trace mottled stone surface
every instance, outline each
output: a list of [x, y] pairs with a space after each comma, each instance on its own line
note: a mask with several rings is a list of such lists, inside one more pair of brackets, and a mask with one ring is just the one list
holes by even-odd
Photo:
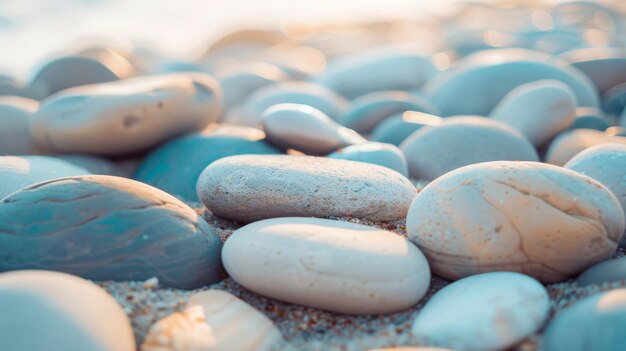
[[307, 156], [280, 156], [249, 155], [228, 157], [215, 162], [205, 169], [198, 180], [198, 194], [204, 205], [216, 215], [244, 222], [248, 222], [275, 217], [302, 216], [322, 217], [337, 216], [349, 216], [380, 221], [389, 221], [405, 217], [409, 206], [416, 194], [416, 189], [410, 181], [398, 173], [381, 166], [358, 162]]
[[23, 269], [40, 269], [61, 271], [96, 280], [144, 280], [154, 276], [166, 286], [189, 289], [219, 281], [221, 265], [220, 256], [221, 244], [211, 227], [190, 208], [166, 193], [144, 184], [123, 178], [108, 176], [77, 176], [43, 182], [16, 192], [0, 201], [0, 271]]

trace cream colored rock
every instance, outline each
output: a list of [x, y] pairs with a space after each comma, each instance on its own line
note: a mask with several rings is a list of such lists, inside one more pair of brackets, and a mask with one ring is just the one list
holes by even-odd
[[354, 131], [338, 124], [322, 112], [308, 105], [294, 104], [277, 104], [267, 109], [263, 114], [261, 122], [267, 136], [268, 141], [284, 149], [294, 149], [310, 155], [320, 156], [325, 155], [346, 146], [364, 143], [368, 141]]
[[209, 165], [201, 174], [197, 183], [198, 195], [205, 206], [217, 215], [243, 222], [249, 222], [276, 217], [299, 216], [324, 217], [335, 216], [349, 216], [380, 221], [388, 221], [404, 218], [417, 190], [410, 181], [398, 173], [385, 167], [354, 161], [329, 159], [323, 157], [274, 155], [243, 155], [223, 158]]
[[215, 351], [219, 350], [262, 351], [269, 350], [274, 346], [282, 341], [282, 336], [271, 320], [248, 304], [228, 292], [217, 290], [208, 290], [192, 295], [189, 299], [186, 310], [172, 314], [162, 319], [151, 327], [141, 347], [141, 351]]
[[35, 154], [39, 153], [37, 146], [33, 142], [30, 131], [30, 120], [33, 114], [37, 109], [40, 104], [36, 101], [31, 99], [14, 96], [0, 96], [0, 155], [22, 155]]
[[623, 212], [617, 199], [606, 187], [591, 178], [569, 170], [541, 163], [500, 161], [467, 166], [442, 176], [425, 187], [412, 203], [407, 219], [407, 231], [410, 239], [420, 247], [428, 258], [434, 272], [448, 279], [457, 279], [477, 273], [504, 270], [528, 274], [545, 283], [559, 282], [572, 277], [591, 265], [611, 257], [615, 251], [625, 228]]
[[490, 114], [491, 118], [507, 124], [524, 134], [536, 147], [540, 147], [557, 134], [569, 128], [576, 119], [576, 97], [568, 86], [558, 81], [550, 80], [541, 80], [518, 86], [509, 92]]
[[2, 309], [0, 316], [0, 339], [4, 350], [89, 351], [135, 351], [135, 342], [131, 325], [124, 311], [108, 293], [91, 282], [68, 274], [46, 271], [25, 270], [0, 274], [0, 305]]
[[399, 173], [408, 178], [408, 166], [405, 156], [399, 148], [391, 144], [372, 142], [368, 142], [363, 144], [349, 146], [328, 155], [329, 158], [349, 160], [374, 164], [386, 167]]
[[578, 129], [559, 134], [551, 143], [546, 154], [546, 162], [558, 166], [563, 166], [577, 154], [587, 148], [597, 145], [607, 143], [616, 143], [626, 145], [626, 137], [614, 135], [610, 135], [601, 131], [589, 129]]
[[188, 73], [135, 78], [103, 84], [85, 86], [64, 91], [43, 101], [31, 124], [33, 137], [38, 144], [53, 151], [68, 153], [88, 153], [104, 155], [121, 155], [142, 151], [174, 137], [193, 131], [199, 130], [216, 121], [220, 113], [221, 91], [216, 81], [208, 75], [196, 73]]
[[415, 304], [425, 295], [430, 282], [430, 271], [426, 259], [416, 247], [400, 235], [376, 228], [347, 222], [315, 218], [290, 217], [286, 218], [276, 218], [252, 223], [234, 232], [226, 241], [222, 254], [222, 258], [225, 268], [232, 278], [243, 286], [257, 293], [280, 300], [342, 313], [359, 314], [389, 313], [402, 310]]

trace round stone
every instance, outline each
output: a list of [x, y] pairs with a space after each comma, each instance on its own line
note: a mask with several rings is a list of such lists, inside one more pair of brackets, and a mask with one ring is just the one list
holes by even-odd
[[545, 283], [551, 283], [563, 281], [579, 273], [586, 268], [612, 256], [624, 231], [624, 215], [617, 199], [606, 187], [589, 177], [560, 167], [534, 162], [497, 161], [467, 166], [447, 174], [430, 183], [421, 191], [412, 204], [407, 217], [407, 232], [411, 240], [417, 244], [429, 259], [433, 272], [448, 279], [457, 279], [477, 273], [493, 271], [513, 271], [530, 275]]
[[556, 314], [545, 330], [541, 347], [545, 350], [554, 351], [615, 350], [621, 350], [626, 344], [626, 333], [623, 332], [626, 327], [626, 289], [621, 289], [598, 293], [587, 297], [577, 302]]
[[511, 90], [495, 108], [490, 114], [491, 118], [505, 123], [521, 132], [537, 147], [542, 146], [557, 134], [569, 128], [576, 119], [576, 97], [568, 86], [558, 81], [550, 80], [542, 80], [523, 84]]
[[412, 111], [408, 111], [403, 113], [394, 115], [387, 118], [377, 125], [370, 135], [370, 139], [373, 141], [392, 144], [398, 146], [412, 134], [416, 131], [425, 126], [437, 126], [444, 120], [440, 117], [420, 112]]
[[192, 295], [189, 299], [186, 310], [172, 314], [160, 320], [151, 327], [141, 347], [141, 351], [179, 351], [202, 350], [229, 350], [268, 351], [281, 342], [283, 337], [271, 320], [251, 306], [228, 292], [217, 290], [208, 290]]
[[427, 291], [430, 281], [430, 273], [427, 261], [419, 250], [405, 238], [392, 232], [353, 223], [325, 219], [296, 217], [292, 218], [276, 218], [252, 223], [234, 232], [226, 241], [222, 256], [226, 270], [234, 280], [243, 286], [259, 294], [283, 301], [342, 313], [357, 314], [388, 313], [403, 310], [417, 303]]
[[263, 114], [261, 122], [266, 133], [268, 141], [275, 145], [284, 149], [294, 149], [309, 155], [322, 156], [347, 146], [367, 142], [364, 138], [353, 130], [343, 127], [322, 112], [308, 105], [292, 104], [277, 104], [267, 109]]
[[568, 129], [593, 129], [603, 131], [611, 127], [611, 123], [610, 119], [606, 117], [602, 110], [598, 108], [588, 107], [578, 107], [576, 110], [576, 116], [574, 121]]
[[404, 155], [399, 148], [394, 145], [374, 142], [370, 142], [362, 144], [350, 146], [346, 147], [327, 156], [334, 159], [340, 159], [356, 161], [380, 165], [391, 169], [403, 175], [403, 176], [408, 177], [408, 167], [406, 159]]
[[224, 73], [218, 77], [223, 91], [224, 99], [223, 110], [227, 111], [244, 101], [255, 91], [261, 88], [282, 82], [288, 80], [288, 76], [276, 66], [264, 63], [255, 63]]
[[88, 170], [57, 158], [45, 156], [0, 156], [0, 199], [22, 188], [44, 181], [64, 177], [91, 174]]
[[507, 349], [538, 330], [547, 318], [550, 307], [550, 301], [546, 289], [536, 280], [523, 274], [508, 272], [490, 272], [476, 275], [459, 280], [438, 291], [426, 304], [417, 316], [413, 324], [412, 332], [415, 337], [428, 345], [448, 347], [455, 350], [482, 351], [492, 351]]
[[597, 89], [601, 94], [614, 87], [622, 83], [626, 83], [626, 50], [622, 48], [595, 47], [591, 48], [587, 48], [570, 51], [560, 55], [560, 58], [568, 62], [573, 67], [579, 70], [591, 79]]
[[0, 274], [0, 303], [2, 310], [0, 317], [0, 337], [3, 349], [12, 350], [82, 351], [87, 350], [100, 350], [135, 351], [135, 342], [131, 325], [123, 309], [107, 292], [90, 282], [74, 276], [62, 273], [45, 271], [26, 270]]
[[142, 182], [147, 183], [187, 202], [199, 202], [196, 188], [196, 184], [201, 173], [209, 164], [224, 157], [247, 154], [279, 154], [283, 153], [265, 141], [265, 134], [260, 130], [248, 127], [222, 125], [222, 127], [188, 135], [168, 142], [156, 149], [143, 159], [136, 171], [133, 178]]
[[0, 96], [0, 131], [0, 155], [20, 155], [39, 154], [39, 149], [33, 142], [30, 131], [30, 121], [34, 112], [35, 112], [40, 104], [36, 101], [31, 99], [14, 96]]
[[440, 125], [421, 128], [404, 141], [400, 147], [407, 159], [410, 175], [418, 179], [431, 180], [457, 168], [472, 164], [491, 161], [506, 160], [538, 161], [538, 156], [534, 147], [524, 136], [511, 127], [501, 122], [486, 118], [478, 117], [463, 116], [459, 117], [446, 118]]
[[559, 134], [551, 143], [546, 154], [546, 158], [545, 162], [559, 166], [563, 166], [577, 154], [587, 148], [604, 143], [611, 143], [626, 144], [626, 137], [614, 135], [610, 135], [604, 132], [590, 129], [576, 129]]
[[193, 73], [158, 76], [141, 77], [102, 84], [85, 86], [64, 91], [43, 101], [38, 111], [34, 114], [31, 126], [34, 139], [38, 144], [52, 151], [67, 153], [87, 153], [103, 155], [122, 155], [143, 151], [160, 143], [189, 132], [200, 130], [218, 119], [220, 111], [221, 91], [216, 81], [208, 75]]
[[166, 193], [147, 185], [124, 178], [95, 175], [63, 178], [40, 183], [12, 194], [0, 201], [0, 271], [27, 269], [42, 269], [66, 272], [94, 280], [144, 280], [156, 276], [163, 285], [177, 288], [190, 289], [221, 281], [220, 240], [207, 223], [190, 208]]
[[576, 283], [580, 286], [586, 286], [590, 285], [611, 283], [619, 281], [626, 281], [626, 257], [622, 257], [615, 259], [611, 259], [595, 264], [587, 269], [576, 278]]
[[410, 181], [400, 174], [385, 167], [359, 162], [331, 159], [322, 157], [302, 156], [243, 155], [228, 157], [217, 161], [210, 165], [202, 172], [197, 185], [198, 194], [204, 205], [216, 215], [244, 222], [250, 222], [267, 218], [292, 216], [335, 217], [348, 216], [379, 221], [390, 221], [405, 217], [411, 202], [416, 195], [416, 189]]

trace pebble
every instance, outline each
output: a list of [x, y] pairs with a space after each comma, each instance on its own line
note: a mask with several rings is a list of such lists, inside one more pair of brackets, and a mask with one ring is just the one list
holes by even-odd
[[235, 350], [242, 351], [268, 351], [282, 341], [282, 336], [271, 320], [251, 306], [228, 292], [217, 290], [208, 290], [192, 295], [189, 299], [186, 310], [172, 314], [162, 319], [152, 326], [141, 347], [142, 351]]
[[216, 80], [207, 75], [194, 73], [141, 77], [96, 85], [91, 85], [64, 91], [43, 101], [34, 116], [31, 125], [33, 137], [38, 144], [52, 151], [67, 153], [85, 153], [101, 155], [121, 155], [144, 151], [160, 143], [189, 132], [200, 130], [218, 119], [220, 111], [221, 91]]
[[580, 286], [598, 285], [617, 282], [618, 281], [626, 282], [626, 257], [620, 257], [622, 258], [612, 259], [600, 262], [588, 268], [576, 278], [576, 283]]
[[277, 67], [266, 63], [255, 63], [224, 73], [218, 77], [224, 96], [223, 111], [227, 111], [244, 101], [254, 92], [258, 89], [288, 80], [288, 76]]
[[329, 159], [324, 157], [302, 156], [243, 155], [230, 157], [219, 160], [208, 166], [201, 174], [197, 184], [198, 195], [205, 206], [216, 215], [242, 222], [250, 222], [268, 218], [294, 216], [328, 217], [348, 216], [379, 221], [391, 221], [405, 217], [409, 206], [417, 192], [415, 186], [405, 177], [385, 167], [354, 161]]
[[574, 121], [568, 129], [593, 129], [603, 131], [611, 127], [611, 121], [606, 117], [601, 109], [590, 107], [578, 107], [576, 110], [576, 115]]
[[414, 51], [390, 48], [379, 49], [350, 54], [330, 62], [324, 71], [315, 77], [314, 81], [327, 87], [350, 99], [372, 92], [390, 90], [411, 90], [420, 88], [438, 72], [430, 57]]
[[437, 292], [426, 304], [413, 323], [412, 331], [414, 336], [429, 345], [447, 347], [453, 349], [472, 351], [493, 351], [507, 349], [539, 329], [547, 318], [550, 307], [548, 292], [538, 281], [525, 275], [511, 272], [492, 272], [475, 275], [456, 281]]
[[353, 100], [350, 108], [342, 117], [340, 121], [343, 125], [356, 131], [362, 134], [369, 134], [382, 122], [387, 118], [399, 113], [403, 113], [407, 111], [416, 111], [431, 114], [437, 114], [437, 110], [423, 98], [412, 94], [398, 91], [382, 91], [367, 94]]
[[521, 134], [510, 126], [495, 120], [481, 117], [464, 116], [446, 118], [440, 125], [421, 128], [399, 145], [407, 160], [411, 177], [426, 180], [432, 180], [444, 174], [457, 168], [476, 163], [503, 160], [538, 161], [538, 155], [532, 144]]
[[135, 351], [135, 341], [132, 328], [124, 311], [106, 291], [90, 282], [68, 274], [47, 271], [27, 270], [0, 274], [0, 303], [2, 310], [0, 317], [0, 337], [3, 350], [83, 351], [88, 350], [117, 351]]
[[548, 325], [544, 333], [542, 348], [547, 351], [575, 351], [598, 350], [616, 351], [622, 350], [626, 344], [626, 333], [623, 332], [626, 327], [626, 289], [623, 288], [595, 294], [577, 302], [569, 307], [558, 313]]
[[604, 111], [613, 116], [620, 116], [625, 109], [626, 105], [626, 83], [622, 83], [610, 89], [604, 93], [602, 97], [603, 99], [602, 107]]
[[608, 90], [622, 83], [626, 83], [626, 50], [622, 48], [608, 47], [594, 47], [592, 48], [586, 48], [570, 51], [560, 55], [560, 58], [568, 62], [571, 66], [580, 71], [590, 78], [601, 95]]
[[20, 155], [39, 154], [38, 148], [34, 143], [31, 137], [30, 130], [30, 121], [34, 112], [35, 112], [40, 104], [36, 101], [31, 99], [15, 96], [0, 96], [0, 124], [3, 128], [0, 128], [0, 155]]
[[41, 269], [61, 271], [96, 280], [143, 280], [156, 276], [163, 285], [185, 289], [194, 288], [221, 280], [220, 241], [212, 228], [189, 207], [169, 195], [150, 186], [124, 178], [94, 175], [69, 177], [40, 183], [11, 194], [0, 202], [0, 271], [24, 269]]
[[0, 156], [0, 199], [20, 189], [40, 182], [63, 177], [82, 175], [87, 175], [91, 173], [83, 168], [54, 157], [42, 156]]
[[576, 119], [576, 97], [568, 86], [558, 81], [550, 80], [542, 80], [520, 85], [509, 92], [498, 104], [490, 114], [491, 118], [508, 124], [522, 133], [537, 147], [542, 146], [556, 135], [570, 127]]
[[320, 156], [325, 155], [344, 147], [351, 145], [364, 143], [368, 141], [351, 129], [343, 127], [322, 112], [308, 105], [294, 104], [277, 104], [264, 111], [261, 121], [262, 126], [266, 133], [268, 141], [277, 146], [284, 149], [294, 149], [309, 155]]
[[559, 166], [563, 166], [577, 154], [587, 148], [604, 143], [613, 143], [626, 144], [626, 137], [614, 135], [610, 135], [604, 132], [590, 129], [576, 129], [574, 130], [565, 132], [558, 135], [551, 143], [546, 153], [545, 162], [551, 164]]
[[426, 84], [424, 89], [430, 101], [440, 109], [441, 116], [464, 115], [476, 115], [487, 116], [504, 96], [517, 86], [534, 81], [547, 79], [558, 80], [568, 85], [576, 96], [578, 106], [599, 106], [599, 98], [594, 86], [588, 78], [578, 71], [568, 67], [559, 66], [557, 61], [552, 62], [547, 59], [538, 59], [532, 54], [515, 49], [486, 50], [458, 61], [453, 67], [438, 75]]
[[482, 272], [507, 270], [527, 274], [545, 283], [561, 282], [596, 263], [609, 258], [615, 253], [625, 228], [623, 211], [617, 199], [606, 187], [589, 177], [563, 168], [535, 162], [498, 161], [468, 166], [449, 173], [433, 181], [422, 190], [412, 204], [407, 217], [407, 230], [409, 238], [419, 246], [428, 258], [433, 272], [445, 278], [456, 279]]
[[202, 132], [192, 134], [175, 139], [158, 147], [144, 158], [137, 169], [133, 178], [139, 181], [149, 184], [185, 201], [199, 203], [199, 199], [196, 190], [196, 184], [201, 173], [210, 163], [225, 157], [244, 154], [281, 154], [282, 152], [266, 142], [264, 132], [258, 129], [248, 127], [220, 125], [221, 127], [208, 129]]
[[372, 227], [327, 219], [294, 217], [296, 218], [275, 218], [253, 223], [235, 231], [225, 243], [222, 257], [225, 268], [231, 277], [241, 285], [259, 294], [279, 300], [341, 313], [361, 314], [388, 313], [403, 310], [417, 303], [427, 291], [430, 281], [430, 273], [427, 261], [419, 250], [406, 239], [391, 232]]
[[406, 112], [394, 115], [387, 118], [377, 125], [370, 135], [370, 139], [373, 141], [392, 144], [398, 146], [412, 134], [416, 131], [425, 126], [437, 126], [444, 120], [440, 117], [429, 114], [415, 111], [408, 111]]
[[346, 147], [328, 155], [328, 158], [350, 160], [374, 164], [386, 167], [399, 173], [408, 178], [408, 166], [405, 156], [399, 148], [393, 145], [389, 144], [373, 142], [368, 142], [363, 144], [350, 146]]

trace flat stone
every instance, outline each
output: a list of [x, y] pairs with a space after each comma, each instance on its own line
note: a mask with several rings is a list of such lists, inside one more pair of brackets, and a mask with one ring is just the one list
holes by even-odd
[[406, 159], [404, 155], [400, 149], [394, 145], [374, 142], [369, 142], [364, 144], [349, 146], [328, 155], [328, 158], [349, 160], [375, 164], [389, 168], [401, 174], [406, 177], [408, 177], [408, 167]]
[[208, 290], [192, 295], [189, 299], [186, 310], [172, 314], [160, 320], [151, 327], [141, 347], [141, 351], [179, 351], [202, 350], [229, 350], [268, 351], [281, 342], [282, 337], [280, 332], [271, 320], [251, 306], [228, 292], [217, 290]]
[[425, 126], [437, 126], [444, 120], [440, 117], [416, 111], [408, 111], [406, 112], [394, 115], [387, 118], [377, 125], [370, 135], [370, 139], [373, 141], [392, 144], [398, 146], [412, 134], [416, 131]]
[[250, 222], [273, 217], [304, 216], [318, 217], [345, 216], [368, 219], [376, 221], [388, 221], [404, 218], [412, 200], [416, 195], [416, 189], [410, 181], [398, 173], [385, 167], [359, 162], [308, 156], [243, 155], [230, 157], [219, 160], [208, 166], [201, 174], [197, 186], [198, 194], [204, 205], [216, 215], [244, 222]]
[[0, 201], [0, 271], [27, 269], [42, 269], [66, 272], [94, 280], [144, 280], [156, 276], [163, 285], [177, 288], [191, 289], [221, 281], [221, 265], [220, 258], [221, 242], [208, 224], [186, 205], [173, 197], [151, 186], [124, 178], [94, 175], [63, 178], [40, 183], [12, 194]]
[[352, 223], [325, 219], [324, 218], [276, 218], [253, 223], [235, 231], [226, 241], [223, 253], [224, 266], [232, 278], [241, 285], [259, 294], [280, 300], [341, 313], [358, 314], [388, 313], [403, 310], [417, 303], [425, 294], [430, 283], [430, 273], [427, 261], [419, 250], [405, 238], [394, 233], [376, 228]]
[[419, 246], [427, 257], [434, 273], [449, 279], [457, 279], [477, 273], [493, 271], [512, 271], [527, 274], [545, 283], [564, 281], [596, 263], [610, 258], [615, 252], [625, 228], [623, 211], [617, 199], [606, 187], [590, 177], [560, 167], [534, 162], [499, 161], [468, 166], [449, 173], [428, 184], [419, 194], [412, 204], [407, 217], [407, 231], [409, 238]]
[[294, 149], [309, 155], [322, 156], [347, 146], [363, 143], [368, 141], [354, 131], [344, 127], [331, 119], [322, 112], [308, 105], [292, 104], [277, 104], [267, 109], [263, 114], [261, 122], [266, 133], [268, 141], [275, 145], [284, 149]]
[[200, 202], [196, 189], [196, 184], [200, 175], [205, 168], [213, 162], [225, 157], [246, 154], [281, 154], [282, 152], [265, 141], [265, 134], [260, 130], [247, 127], [222, 125], [216, 129], [210, 129], [178, 138], [164, 144], [146, 156], [140, 164], [132, 178], [151, 185], [187, 202]]
[[400, 147], [407, 159], [410, 175], [418, 179], [431, 180], [457, 168], [472, 164], [491, 161], [506, 160], [538, 161], [538, 156], [534, 147], [521, 133], [504, 123], [491, 119], [480, 117], [464, 116], [447, 118], [438, 126], [429, 126], [421, 128], [404, 141]]
[[576, 279], [577, 284], [580, 286], [586, 286], [590, 285], [611, 283], [619, 281], [626, 281], [626, 258], [624, 257], [614, 259], [610, 259], [596, 264], [583, 271]]
[[626, 327], [626, 289], [621, 289], [598, 293], [587, 297], [575, 303], [569, 307], [557, 313], [545, 330], [541, 346], [545, 351], [578, 351], [595, 350], [620, 351], [626, 344], [626, 333], [623, 332]]
[[538, 330], [547, 318], [550, 307], [550, 299], [544, 286], [534, 279], [525, 275], [511, 272], [493, 272], [474, 275], [457, 281], [443, 288], [432, 297], [418, 314], [413, 324], [412, 333], [419, 340], [423, 340], [427, 345], [447, 347], [453, 349], [473, 351], [493, 351], [507, 349]]
[[39, 109], [35, 114], [31, 125], [33, 137], [38, 144], [52, 151], [67, 153], [87, 153], [101, 155], [121, 155], [144, 151], [160, 143], [183, 134], [203, 129], [209, 124], [216, 121], [220, 112], [221, 91], [216, 80], [207, 75], [196, 73], [141, 77], [102, 84], [85, 86], [64, 91], [43, 101]]
[[33, 141], [30, 132], [30, 120], [33, 114], [37, 109], [39, 105], [37, 101], [26, 98], [14, 96], [0, 96], [0, 132], [0, 155], [21, 155], [38, 154], [40, 151]]
[[102, 351], [114, 350], [125, 351], [135, 351], [135, 340], [130, 322], [121, 306], [104, 290], [90, 282], [74, 276], [56, 272], [28, 270], [0, 274], [0, 303], [2, 310], [0, 317], [0, 337], [3, 349], [14, 350], [83, 351], [87, 350]]
[[587, 148], [604, 143], [613, 143], [626, 144], [626, 137], [615, 135], [611, 135], [602, 131], [587, 129], [576, 129], [559, 134], [551, 143], [546, 153], [545, 162], [559, 166], [563, 166], [577, 154]]

